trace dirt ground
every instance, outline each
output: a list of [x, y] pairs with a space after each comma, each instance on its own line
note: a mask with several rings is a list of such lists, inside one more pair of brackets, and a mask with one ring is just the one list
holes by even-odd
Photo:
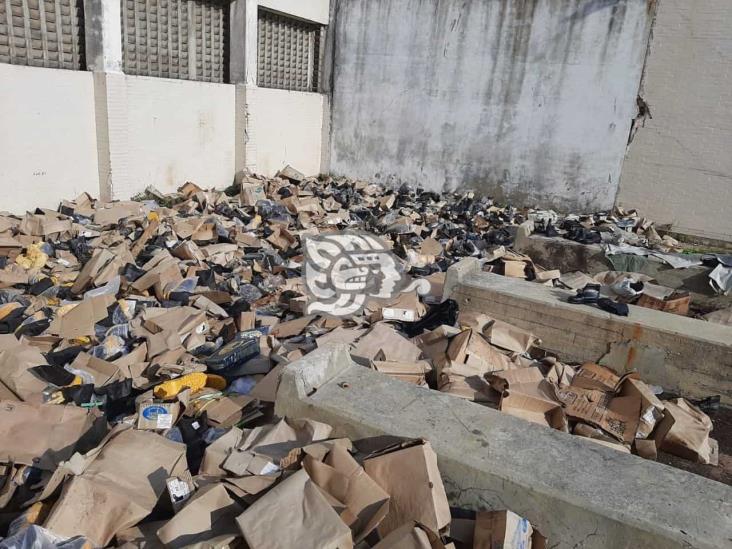
[[720, 408], [719, 410], [707, 412], [713, 423], [713, 429], [711, 436], [719, 443], [719, 466], [704, 465], [696, 463], [665, 453], [659, 453], [658, 461], [665, 464], [697, 474], [728, 485], [732, 485], [732, 408]]

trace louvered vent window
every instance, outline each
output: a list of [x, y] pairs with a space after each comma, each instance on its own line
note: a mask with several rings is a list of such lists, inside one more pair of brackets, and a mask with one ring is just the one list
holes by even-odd
[[226, 35], [228, 28], [228, 2], [213, 0], [122, 0], [123, 71], [128, 74], [224, 83], [226, 76]]
[[0, 62], [21, 65], [79, 70], [85, 69], [84, 52], [84, 41], [83, 0], [0, 0]]
[[264, 87], [311, 92], [319, 92], [319, 82], [321, 71], [321, 56], [324, 26], [264, 10], [260, 8], [258, 14], [258, 85]]

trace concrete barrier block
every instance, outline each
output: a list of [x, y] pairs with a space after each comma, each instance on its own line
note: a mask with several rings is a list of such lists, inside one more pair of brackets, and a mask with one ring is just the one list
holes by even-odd
[[356, 438], [386, 434], [429, 439], [438, 456], [438, 461], [451, 505], [479, 510], [510, 509], [523, 516], [549, 538], [551, 548], [716, 548], [728, 546], [732, 537], [732, 489], [724, 484], [595, 444], [589, 440], [548, 429], [459, 398], [402, 382], [353, 363], [345, 346], [334, 346], [312, 353], [284, 368], [277, 396], [277, 414], [315, 419], [333, 425], [335, 435]]
[[[627, 371], [636, 369], [646, 382], [689, 397], [698, 398], [719, 394], [727, 405], [732, 404], [732, 327], [720, 325], [631, 305], [629, 317], [619, 317], [593, 306], [571, 304], [566, 302], [572, 292], [535, 283], [483, 272], [477, 259], [471, 258], [459, 262], [448, 270], [444, 295], [457, 301], [461, 310], [476, 310], [530, 331], [541, 338], [543, 347], [569, 362], [597, 362], [607, 355], [616, 369]], [[625, 349], [623, 358], [619, 356], [618, 348]]]

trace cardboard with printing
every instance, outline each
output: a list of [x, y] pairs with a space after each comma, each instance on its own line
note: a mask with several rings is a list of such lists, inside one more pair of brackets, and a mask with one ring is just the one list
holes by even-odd
[[145, 430], [163, 430], [172, 428], [177, 420], [181, 405], [177, 402], [169, 403], [159, 402], [141, 402], [138, 407], [138, 415], [137, 428]]
[[476, 514], [473, 548], [478, 549], [527, 549], [531, 547], [533, 530], [530, 523], [525, 519], [510, 511], [483, 511]]
[[625, 380], [631, 378], [638, 378], [637, 372], [629, 372], [621, 376], [617, 375], [614, 371], [607, 367], [594, 363], [585, 363], [574, 376], [572, 382], [572, 386], [585, 389], [609, 392], [616, 392]]
[[557, 389], [556, 396], [565, 406], [565, 412], [568, 417], [586, 422], [601, 428], [620, 441], [627, 443], [632, 443], [635, 437], [639, 421], [641, 405], [641, 398], [636, 396], [619, 397], [597, 390], [585, 389], [573, 386], [565, 389]]
[[178, 476], [171, 477], [166, 480], [167, 489], [174, 512], [178, 512], [192, 496], [195, 492], [196, 488], [191, 475], [189, 471], [185, 471], [184, 473]]
[[641, 399], [641, 412], [637, 431], [636, 438], [641, 439], [645, 439], [650, 436], [656, 425], [664, 416], [665, 405], [650, 389], [643, 381], [636, 379], [626, 379], [621, 386], [619, 394], [622, 396], [633, 396]]

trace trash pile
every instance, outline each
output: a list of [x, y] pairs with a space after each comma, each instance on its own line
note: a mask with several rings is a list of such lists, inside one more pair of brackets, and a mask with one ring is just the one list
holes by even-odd
[[[232, 427], [222, 434], [203, 428], [204, 438], [216, 438], [208, 447], [200, 436], [198, 445], [184, 445], [150, 430], [139, 430], [124, 422], [111, 430], [94, 449], [61, 462], [51, 476], [49, 466], [68, 456], [83, 443], [78, 437], [96, 414], [72, 406], [4, 404], [2, 414], [17, 427], [35, 411], [40, 412], [33, 425], [42, 428], [54, 454], [47, 463], [20, 466], [3, 493], [4, 501], [14, 501], [21, 492], [26, 506], [8, 525], [8, 537], [0, 542], [0, 547], [48, 547], [75, 548], [114, 546], [225, 547], [240, 545], [243, 540], [249, 548], [288, 549], [295, 547], [454, 548], [490, 547], [508, 540], [520, 540], [522, 547], [545, 547], [546, 540], [526, 520], [509, 511], [475, 512], [457, 508], [453, 519], [434, 453], [428, 441], [378, 437], [356, 441], [331, 437], [331, 426], [313, 421], [283, 420], [246, 430]], [[24, 450], [16, 446], [13, 457], [20, 463], [32, 462], [39, 435], [27, 434], [32, 446]], [[43, 490], [29, 498], [27, 486], [50, 474]], [[181, 431], [195, 434], [198, 422], [187, 422]], [[63, 429], [62, 435], [50, 435], [50, 428]]]
[[[578, 294], [576, 302], [597, 304], [600, 308], [616, 314], [627, 315], [627, 308], [611, 306], [608, 300], [620, 297], [619, 303], [628, 303], [689, 317], [690, 292], [685, 288], [669, 288], [659, 284], [647, 273], [640, 272], [651, 261], [671, 269], [681, 269], [704, 266], [710, 291], [721, 296], [732, 296], [732, 255], [723, 253], [687, 253], [681, 242], [668, 235], [660, 236], [656, 230], [653, 221], [640, 217], [635, 209], [627, 211], [617, 207], [613, 212], [598, 213], [591, 215], [568, 215], [560, 218], [554, 211], [532, 211], [527, 214], [527, 220], [521, 223], [516, 232], [517, 248], [522, 249], [531, 233], [552, 238], [563, 238], [583, 244], [600, 244], [608, 262], [613, 268], [613, 276], [629, 280], [623, 288], [617, 285], [598, 299], [596, 286]], [[715, 311], [700, 316], [705, 320], [729, 325], [728, 318], [732, 307], [720, 315]], [[591, 284], [610, 284], [617, 281], [604, 282], [598, 274], [575, 272], [574, 276], [599, 279], [585, 282]], [[570, 286], [559, 280], [560, 285], [579, 290], [585, 288], [575, 285]], [[533, 281], [530, 269], [525, 277]], [[659, 268], [649, 267], [651, 273]], [[543, 283], [547, 279], [536, 279]], [[631, 292], [628, 284], [633, 284]], [[524, 277], [519, 274], [508, 275]]]
[[[273, 417], [273, 405], [281, 369], [315, 349], [334, 343], [350, 345], [354, 360], [385, 375], [484, 404], [513, 415], [645, 457], [653, 457], [658, 448], [707, 463], [715, 457], [709, 417], [685, 399], [663, 401], [634, 374], [620, 376], [600, 365], [569, 366], [542, 352], [537, 337], [484, 315], [460, 313], [454, 300], [441, 301], [446, 269], [463, 256], [479, 257], [502, 274], [551, 283], [562, 280], [562, 273], [548, 272], [508, 248], [521, 225], [535, 213], [496, 205], [471, 193], [442, 195], [405, 186], [391, 190], [359, 181], [308, 178], [289, 167], [270, 180], [241, 173], [232, 191], [206, 191], [188, 182], [175, 193], [162, 194], [150, 187], [139, 200], [104, 203], [84, 194], [54, 210], [40, 209], [22, 216], [0, 214], [0, 522], [1, 547], [25, 546], [32, 541], [60, 547], [150, 542], [173, 546], [222, 546], [242, 537], [250, 547], [401, 547], [408, 540], [415, 547], [481, 547], [519, 531], [528, 539], [533, 535], [526, 521], [509, 513], [455, 517], [452, 523], [431, 447], [425, 441], [353, 441], [330, 438], [331, 427], [308, 420]], [[427, 289], [404, 292], [389, 300], [368, 300], [360, 313], [346, 318], [306, 313], [308, 299], [303, 274], [303, 246], [309, 237], [353, 228], [382, 236], [400, 262], [398, 270], [425, 281]]]

